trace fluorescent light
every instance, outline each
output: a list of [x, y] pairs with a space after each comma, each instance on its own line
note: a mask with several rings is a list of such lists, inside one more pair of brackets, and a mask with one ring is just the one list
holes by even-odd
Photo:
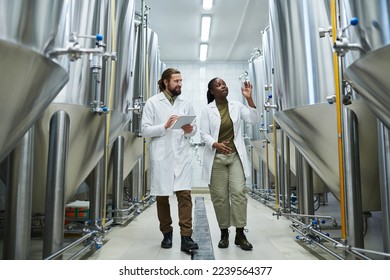
[[203, 43], [201, 44], [200, 45], [200, 61], [206, 61], [208, 48], [208, 45], [204, 43]]
[[205, 10], [209, 10], [211, 9], [213, 4], [213, 0], [203, 0], [203, 9]]
[[204, 42], [208, 41], [210, 32], [211, 18], [211, 16], [209, 15], [204, 15], [202, 16], [201, 25], [201, 40]]

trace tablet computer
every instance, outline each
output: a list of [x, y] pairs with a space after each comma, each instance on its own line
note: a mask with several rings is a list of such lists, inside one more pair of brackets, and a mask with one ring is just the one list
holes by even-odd
[[172, 127], [172, 129], [179, 129], [183, 126], [187, 124], [190, 124], [195, 120], [196, 116], [188, 115], [184, 115], [186, 116], [179, 116], [179, 117], [175, 123]]

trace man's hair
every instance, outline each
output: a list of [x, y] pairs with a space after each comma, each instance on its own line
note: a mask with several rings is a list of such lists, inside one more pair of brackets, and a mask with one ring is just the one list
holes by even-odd
[[161, 78], [158, 82], [158, 84], [160, 92], [164, 91], [166, 88], [164, 82], [164, 80], [167, 80], [169, 82], [171, 78], [171, 75], [176, 74], [180, 74], [182, 73], [178, 70], [174, 68], [167, 68], [162, 74]]

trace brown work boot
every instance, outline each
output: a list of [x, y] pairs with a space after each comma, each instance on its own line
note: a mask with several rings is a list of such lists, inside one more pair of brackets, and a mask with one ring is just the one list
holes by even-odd
[[237, 228], [236, 230], [235, 245], [239, 245], [240, 246], [242, 250], [248, 251], [253, 249], [253, 248], [252, 244], [248, 242], [244, 233], [244, 228]]
[[227, 229], [221, 229], [221, 239], [218, 244], [218, 247], [221, 248], [227, 248], [229, 244], [229, 230]]

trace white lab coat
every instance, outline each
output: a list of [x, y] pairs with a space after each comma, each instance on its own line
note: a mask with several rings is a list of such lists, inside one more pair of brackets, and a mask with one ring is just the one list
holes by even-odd
[[148, 99], [143, 109], [141, 131], [143, 137], [150, 138], [147, 151], [149, 161], [148, 172], [151, 188], [151, 195], [157, 195], [161, 196], [172, 195], [174, 192], [182, 190], [191, 190], [192, 186], [192, 158], [190, 152], [190, 137], [196, 133], [196, 125], [191, 134], [184, 134], [183, 129], [165, 129], [164, 125], [171, 115], [195, 115], [193, 107], [190, 102], [185, 100], [179, 95], [172, 106], [162, 91]]
[[[208, 184], [210, 183], [212, 167], [216, 151], [216, 149], [212, 147], [213, 143], [218, 142], [218, 139], [221, 121], [221, 116], [214, 100], [203, 109], [200, 122], [200, 133], [202, 140], [205, 142], [202, 171], [202, 180]], [[243, 104], [237, 101], [228, 101], [229, 114], [233, 123], [234, 135], [234, 143], [243, 166], [245, 177], [249, 179], [251, 172], [250, 165], [245, 145], [242, 128], [243, 126], [243, 120], [249, 123], [253, 123], [260, 122], [261, 118], [260, 113], [256, 108], [247, 107]]]

